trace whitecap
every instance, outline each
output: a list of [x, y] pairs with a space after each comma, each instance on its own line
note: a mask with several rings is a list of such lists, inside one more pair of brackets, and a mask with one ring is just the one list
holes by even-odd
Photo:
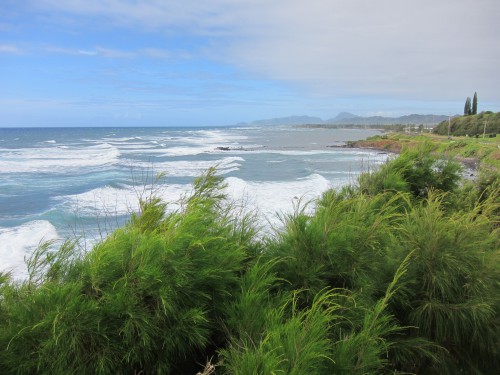
[[274, 164], [286, 162], [286, 160], [284, 159], [282, 160], [266, 160], [265, 162], [270, 164]]
[[227, 157], [222, 159], [212, 160], [193, 160], [189, 161], [185, 160], [160, 162], [149, 162], [130, 160], [125, 160], [122, 164], [136, 168], [141, 168], [147, 170], [151, 168], [155, 171], [164, 172], [166, 176], [185, 177], [198, 177], [211, 167], [216, 167], [216, 173], [219, 175], [223, 175], [233, 171], [239, 170], [244, 159], [240, 157]]
[[140, 199], [146, 199], [154, 196], [159, 198], [166, 202], [175, 204], [183, 194], [189, 192], [191, 188], [191, 184], [170, 184], [153, 186], [149, 185], [116, 187], [108, 186], [94, 189], [80, 194], [61, 196], [56, 198], [64, 209], [79, 216], [83, 216], [93, 218], [113, 217], [129, 215], [133, 212], [139, 211], [140, 205]]
[[168, 157], [169, 156], [192, 156], [201, 154], [206, 153], [212, 150], [213, 150], [214, 146], [212, 144], [211, 146], [201, 147], [172, 147], [165, 150], [162, 150], [162, 156]]
[[71, 147], [65, 146], [36, 148], [6, 149], [0, 149], [0, 173], [29, 173], [34, 172], [57, 173], [62, 173], [80, 168], [104, 166], [105, 165], [111, 165], [117, 162], [120, 152], [117, 148], [107, 143], [94, 145], [85, 147]]
[[88, 191], [83, 193], [58, 197], [54, 198], [63, 202], [63, 206], [66, 206], [67, 210], [81, 216], [97, 217], [126, 215], [138, 210], [139, 206], [139, 201], [138, 196], [132, 189], [120, 188], [109, 186], [105, 186]]
[[12, 274], [15, 279], [21, 279], [27, 277], [27, 270], [24, 261], [24, 257], [29, 257], [34, 250], [44, 241], [58, 240], [59, 237], [55, 227], [50, 222], [43, 220], [35, 220], [13, 228], [0, 228], [0, 259], [3, 261], [0, 267], [0, 271], [12, 271]]
[[[136, 139], [135, 137], [103, 137], [102, 140], [109, 143], [112, 142], [127, 142]], [[91, 142], [95, 140], [93, 140], [86, 138], [85, 138], [82, 140]]]
[[[245, 202], [245, 207], [249, 210], [257, 210], [259, 214], [259, 223], [264, 226], [269, 223], [276, 227], [281, 224], [280, 220], [277, 214], [283, 215], [292, 213], [295, 207], [299, 202], [303, 204], [313, 201], [321, 195], [325, 191], [332, 187], [332, 183], [319, 174], [313, 174], [307, 177], [290, 181], [269, 182], [267, 181], [246, 181], [239, 178], [231, 177], [224, 179], [228, 185], [227, 191], [229, 196], [234, 200]], [[309, 207], [311, 212], [315, 205], [310, 203]]]
[[[180, 146], [169, 147], [165, 150], [164, 156], [177, 156], [198, 155], [203, 153], [214, 152], [217, 147], [223, 147], [236, 148], [241, 146], [240, 141], [248, 139], [247, 136], [235, 134], [220, 130], [196, 130], [185, 132], [189, 135], [174, 138], [175, 144]], [[164, 142], [167, 138], [163, 138], [159, 140]]]

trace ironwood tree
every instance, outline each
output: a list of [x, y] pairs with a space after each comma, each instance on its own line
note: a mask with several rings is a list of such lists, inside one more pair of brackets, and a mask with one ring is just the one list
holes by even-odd
[[467, 116], [471, 114], [472, 112], [471, 98], [469, 97], [467, 97], [464, 108], [464, 116]]

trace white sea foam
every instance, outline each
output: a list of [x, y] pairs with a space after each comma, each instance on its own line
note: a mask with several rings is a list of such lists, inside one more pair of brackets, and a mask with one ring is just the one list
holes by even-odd
[[[232, 133], [220, 130], [193, 130], [183, 132], [182, 135], [176, 136], [162, 136], [132, 137], [107, 137], [102, 140], [119, 148], [122, 153], [127, 154], [137, 153], [160, 154], [163, 156], [180, 156], [197, 155], [209, 152], [213, 152], [217, 147], [238, 147], [241, 140], [247, 139], [247, 136]], [[144, 142], [137, 142], [138, 140]]]
[[[102, 140], [109, 143], [114, 142], [127, 142], [138, 138], [134, 137], [103, 137]], [[82, 140], [89, 141], [93, 141], [93, 140], [85, 138]]]
[[227, 136], [212, 132], [211, 136], [201, 137], [194, 137], [190, 136], [184, 137], [178, 137], [171, 139], [160, 137], [152, 137], [146, 141], [142, 142], [127, 142], [127, 138], [124, 138], [123, 141], [116, 139], [106, 139], [107, 143], [118, 148], [122, 154], [149, 154], [157, 156], [169, 157], [174, 156], [192, 156], [207, 153], [217, 152], [217, 147], [227, 147], [236, 148], [240, 146], [237, 140], [245, 137]]
[[37, 220], [28, 222], [17, 227], [9, 228], [0, 228], [0, 258], [2, 261], [0, 265], [0, 271], [12, 271], [13, 278], [20, 279], [25, 278], [28, 272], [24, 263], [24, 258], [30, 255], [33, 251], [41, 242], [46, 241], [55, 240], [59, 238], [56, 228], [49, 222], [44, 220]]
[[[257, 209], [260, 214], [261, 224], [269, 223], [278, 224], [277, 213], [290, 213], [299, 200], [303, 203], [311, 201], [319, 197], [327, 189], [351, 182], [352, 178], [346, 177], [341, 179], [337, 178], [333, 182], [318, 174], [313, 174], [307, 177], [290, 181], [247, 181], [234, 177], [227, 177], [225, 181], [227, 185], [227, 194], [233, 201], [244, 201], [249, 209]], [[66, 210], [88, 217], [96, 217], [128, 215], [139, 210], [139, 198], [146, 198], [151, 195], [151, 186], [137, 187], [130, 186], [119, 188], [108, 186], [88, 191], [80, 194], [57, 197]], [[182, 196], [190, 193], [192, 189], [191, 184], [168, 184], [155, 187], [155, 195], [175, 208], [178, 201]]]
[[130, 186], [119, 188], [108, 186], [94, 189], [80, 194], [57, 197], [61, 204], [66, 210], [74, 213], [78, 216], [95, 217], [110, 217], [128, 215], [139, 210], [139, 199], [146, 199], [152, 195], [157, 197], [168, 203], [177, 202], [182, 195], [190, 191], [192, 185], [188, 184], [172, 184], [168, 185], [162, 185], [154, 187], [150, 186]]
[[192, 156], [210, 152], [212, 149], [213, 151], [214, 146], [210, 145], [202, 147], [190, 147], [188, 146], [184, 147], [178, 146], [180, 147], [173, 147], [163, 150], [162, 154], [164, 154], [161, 156]]
[[67, 210], [83, 216], [97, 217], [110, 216], [126, 215], [138, 210], [139, 206], [139, 201], [137, 193], [133, 189], [121, 188], [117, 188], [108, 186], [98, 188], [79, 194], [57, 197], [56, 199], [62, 201]]
[[189, 161], [185, 160], [161, 162], [144, 162], [132, 160], [125, 160], [122, 164], [136, 168], [141, 168], [146, 170], [151, 167], [155, 171], [164, 172], [168, 178], [168, 176], [173, 176], [177, 177], [181, 176], [188, 177], [198, 177], [207, 170], [212, 167], [216, 167], [218, 175], [222, 175], [238, 170], [241, 166], [241, 162], [246, 161], [240, 157], [227, 157], [216, 160], [197, 160]]
[[248, 137], [245, 135], [229, 132], [225, 130], [219, 129], [204, 129], [200, 130], [194, 130], [183, 132], [183, 135], [175, 138], [176, 142], [181, 142], [198, 144], [211, 143], [217, 143], [221, 142], [225, 143], [230, 142], [234, 142], [247, 139]]
[[0, 149], [0, 173], [16, 173], [45, 172], [56, 173], [65, 172], [77, 168], [94, 167], [113, 164], [117, 161], [120, 154], [119, 150], [115, 147], [106, 143], [85, 147], [53, 147], [10, 149]]
[[[279, 226], [280, 222], [277, 214], [283, 214], [292, 213], [295, 205], [312, 201], [317, 198], [332, 185], [329, 181], [319, 174], [313, 174], [305, 178], [299, 179], [292, 181], [269, 182], [255, 181], [245, 181], [241, 179], [233, 177], [229, 177], [225, 180], [228, 184], [227, 191], [230, 197], [237, 201], [244, 201], [249, 209], [256, 209], [259, 213], [260, 223], [264, 225], [268, 222], [275, 226]], [[309, 206], [312, 209], [314, 205]]]
[[[292, 213], [295, 205], [313, 200], [333, 185], [329, 181], [319, 174], [313, 174], [305, 178], [289, 181], [246, 181], [240, 178], [230, 177], [224, 179], [228, 186], [226, 192], [232, 201], [243, 202], [246, 211], [256, 210], [259, 214], [259, 223], [268, 227], [268, 223], [278, 228], [281, 224], [277, 214]], [[107, 186], [80, 194], [57, 197], [60, 202], [58, 207], [82, 217], [103, 218], [111, 218], [122, 215], [128, 215], [139, 210], [139, 198], [146, 198], [150, 196], [152, 190], [150, 186], [140, 187], [124, 186], [120, 188]], [[0, 228], [0, 243], [5, 244], [0, 251], [0, 257], [3, 261], [2, 269], [12, 269], [16, 278], [22, 278], [26, 276], [26, 271], [23, 264], [24, 255], [29, 255], [42, 239], [47, 240], [58, 238], [57, 230], [47, 221], [32, 221], [15, 228], [5, 229]], [[192, 188], [191, 184], [170, 184], [157, 187], [154, 194], [169, 204], [169, 209], [177, 209], [180, 197], [191, 194]], [[314, 206], [313, 204], [309, 206], [309, 213]]]
[[122, 151], [127, 151], [131, 152], [138, 151], [145, 151], [149, 152], [153, 151], [154, 152], [157, 147], [157, 146], [147, 143], [140, 143], [124, 144], [116, 142], [106, 142], [109, 144], [117, 147]]
[[[303, 203], [312, 200], [320, 196], [322, 192], [332, 187], [332, 183], [319, 174], [313, 174], [306, 178], [289, 181], [274, 182], [270, 181], [247, 181], [234, 177], [224, 179], [228, 186], [226, 191], [231, 199], [235, 201], [245, 201], [248, 207], [253, 209], [257, 208], [260, 213], [262, 223], [269, 221], [276, 224], [277, 220], [276, 213], [290, 213], [293, 209], [293, 205], [300, 199]], [[97, 188], [81, 194], [65, 196], [58, 198], [66, 209], [79, 215], [90, 217], [96, 217], [128, 215], [132, 212], [137, 212], [139, 208], [139, 198], [145, 198], [151, 195], [151, 187], [127, 187], [119, 188], [107, 186], [102, 188]], [[171, 204], [171, 208], [175, 208], [177, 203], [182, 196], [190, 193], [192, 189], [191, 184], [171, 184], [158, 186], [154, 195]]]
[[266, 160], [265, 162], [270, 164], [274, 164], [286, 162], [286, 160], [284, 159], [282, 160]]
[[[130, 213], [139, 209], [139, 197], [146, 198], [151, 194], [151, 186], [132, 187], [133, 180], [127, 166], [143, 170], [166, 172], [168, 184], [170, 175], [187, 184], [158, 185], [155, 195], [169, 204], [168, 209], [176, 209], [179, 198], [191, 192], [192, 186], [187, 182], [217, 164], [217, 173], [227, 176], [231, 171], [239, 171], [235, 176], [226, 178], [228, 197], [234, 200], [246, 202], [246, 210], [258, 210], [260, 214], [259, 222], [269, 228], [268, 222], [275, 226], [281, 226], [276, 213], [291, 213], [297, 204], [313, 200], [330, 187], [352, 182], [353, 176], [348, 177], [352, 167], [354, 177], [360, 171], [360, 163], [371, 165], [387, 158], [372, 151], [328, 148], [313, 146], [303, 140], [300, 133], [292, 139], [281, 140], [282, 130], [262, 129], [262, 134], [252, 139], [252, 132], [243, 133], [232, 129], [193, 129], [141, 132], [139, 137], [130, 136], [130, 131], [108, 133], [104, 139], [96, 132], [85, 133], [85, 139], [60, 136], [51, 133], [25, 148], [21, 148], [21, 142], [10, 141], [9, 147], [18, 147], [14, 149], [0, 147], [0, 172], [16, 172], [0, 175], [3, 185], [14, 191], [16, 186], [31, 185], [33, 191], [58, 184], [51, 195], [40, 195], [40, 199], [47, 199], [52, 213], [41, 216], [55, 218], [52, 224], [46, 221], [33, 221], [39, 214], [28, 212], [24, 224], [13, 228], [0, 228], [0, 269], [22, 267], [24, 254], [29, 254], [43, 237], [47, 239], [71, 235], [66, 228], [68, 220], [73, 220], [75, 215], [82, 217], [82, 227], [86, 234], [87, 248], [103, 234], [110, 233], [114, 227], [110, 225], [109, 231], [101, 232], [102, 226], [93, 227], [93, 219], [112, 220], [118, 227]], [[61, 173], [71, 171], [76, 173], [53, 180], [51, 175], [44, 172]], [[278, 176], [272, 175], [280, 166], [279, 162], [286, 163], [286, 169]], [[314, 173], [305, 178], [296, 178], [304, 173]], [[92, 186], [92, 190], [81, 193], [86, 186]], [[31, 172], [21, 178], [17, 172]], [[284, 176], [288, 181], [272, 181]], [[300, 161], [294, 170], [293, 161]], [[67, 177], [68, 185], [61, 183]], [[230, 151], [218, 149], [226, 146]], [[312, 211], [314, 203], [307, 208]], [[322, 145], [315, 137], [313, 141]], [[293, 148], [286, 148], [287, 143]]]
[[182, 146], [167, 147], [164, 151], [164, 156], [173, 156], [196, 155], [203, 154], [201, 153], [216, 152], [216, 147], [230, 147], [235, 148], [240, 146], [240, 141], [247, 139], [247, 136], [229, 133], [225, 131], [217, 130], [198, 130], [186, 132], [189, 135], [176, 138], [172, 143], [176, 145], [182, 144]]

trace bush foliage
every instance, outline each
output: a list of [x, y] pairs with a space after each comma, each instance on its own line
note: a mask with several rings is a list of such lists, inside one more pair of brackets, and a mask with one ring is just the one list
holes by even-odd
[[193, 190], [175, 212], [154, 196], [140, 203], [141, 210], [126, 224], [85, 254], [76, 254], [74, 243], [68, 241], [57, 250], [47, 244], [40, 247], [27, 262], [30, 277], [22, 282], [14, 282], [8, 274], [0, 274], [0, 369], [5, 374], [313, 374], [419, 373], [426, 374], [493, 373], [500, 367], [499, 294], [499, 179], [480, 179], [477, 184], [459, 184], [459, 165], [433, 158], [428, 147], [405, 152], [376, 171], [361, 175], [357, 184], [323, 193], [313, 214], [307, 214], [303, 207], [296, 207], [294, 214], [282, 217], [284, 227], [268, 238], [259, 237], [252, 215], [244, 215], [224, 194], [224, 182], [212, 168], [194, 182]]
[[453, 117], [450, 121], [447, 120], [443, 121], [434, 128], [433, 132], [442, 135], [448, 135], [448, 129], [449, 131], [449, 135], [458, 136], [479, 136], [500, 134], [500, 112], [493, 113], [493, 112], [486, 111], [478, 114], [469, 114], [471, 115]]

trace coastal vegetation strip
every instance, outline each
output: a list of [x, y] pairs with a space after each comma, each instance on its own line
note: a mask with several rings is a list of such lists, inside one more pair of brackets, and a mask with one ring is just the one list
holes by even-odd
[[420, 147], [422, 144], [429, 143], [432, 148], [432, 152], [443, 157], [452, 157], [467, 164], [472, 167], [500, 171], [500, 133], [494, 137], [479, 137], [453, 136], [449, 137], [441, 135], [425, 133], [419, 133], [407, 134], [399, 132], [393, 132], [371, 137], [365, 140], [352, 142], [348, 142], [348, 147], [367, 148], [371, 148], [384, 151], [399, 153], [403, 150]]

